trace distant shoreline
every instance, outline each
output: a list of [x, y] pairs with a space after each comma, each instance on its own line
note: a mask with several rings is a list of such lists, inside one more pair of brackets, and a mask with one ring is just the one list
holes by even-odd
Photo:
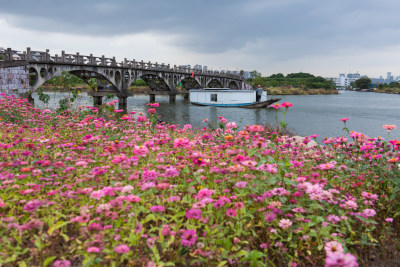
[[[328, 90], [330, 89], [311, 89], [293, 88], [275, 87], [270, 88], [262, 88], [267, 91], [268, 95], [330, 95], [340, 93], [334, 89]], [[150, 88], [146, 86], [137, 86], [135, 87], [129, 87], [127, 91], [131, 94], [149, 94]], [[53, 92], [52, 88], [57, 88], [57, 92], [67, 92], [71, 90], [66, 89], [62, 89], [58, 87], [48, 84], [46, 84], [41, 87], [47, 92]], [[80, 85], [74, 87], [75, 90], [79, 90], [83, 92], [88, 92], [90, 88], [86, 85]], [[182, 90], [178, 90], [178, 94], [183, 94]], [[157, 94], [166, 94], [163, 92], [157, 92]]]
[[264, 89], [268, 92], [269, 95], [328, 95], [339, 94], [338, 90], [334, 89], [311, 89], [295, 88], [275, 87], [271, 87], [273, 88], [268, 88]]

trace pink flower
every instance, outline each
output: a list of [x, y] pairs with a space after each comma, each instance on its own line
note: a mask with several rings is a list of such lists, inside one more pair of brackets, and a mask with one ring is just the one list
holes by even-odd
[[387, 132], [390, 132], [392, 130], [398, 128], [394, 125], [389, 125], [391, 124], [387, 125], [384, 125], [381, 127], [387, 130]]
[[292, 224], [292, 222], [288, 219], [281, 219], [279, 223], [279, 227], [283, 228], [281, 229], [286, 229], [290, 227]]
[[349, 118], [342, 118], [339, 120], [345, 122], [349, 120]]
[[129, 246], [122, 244], [118, 245], [114, 250], [116, 252], [120, 254], [125, 254], [129, 252], [130, 250]]
[[6, 204], [1, 198], [0, 200], [0, 207], [5, 207], [6, 205]]
[[340, 243], [336, 241], [330, 241], [325, 244], [324, 248], [326, 252], [326, 254], [328, 254], [336, 252], [343, 253], [343, 251], [344, 251], [342, 246], [341, 243]]
[[186, 138], [179, 138], [174, 140], [174, 148], [189, 148], [190, 146], [190, 140]]
[[282, 108], [288, 108], [292, 106], [293, 106], [293, 104], [289, 102], [283, 102], [281, 105]]
[[137, 119], [138, 122], [145, 122], [147, 120], [146, 116], [139, 116]]
[[201, 213], [202, 215], [202, 211], [198, 209], [190, 209], [190, 210], [186, 212], [186, 218], [190, 219], [191, 218], [199, 220], [202, 218]]
[[160, 213], [164, 211], [165, 209], [165, 207], [161, 206], [152, 206], [151, 208], [150, 206], [150, 211]]
[[84, 161], [79, 161], [74, 164], [77, 166], [87, 166], [88, 164], [88, 162]]
[[244, 181], [240, 181], [238, 182], [234, 185], [238, 188], [245, 188], [247, 184], [248, 183]]
[[140, 223], [137, 223], [134, 229], [134, 231], [136, 234], [140, 233], [143, 227]]
[[148, 113], [151, 114], [155, 114], [156, 112], [157, 111], [153, 108], [149, 109], [148, 108]]
[[100, 252], [100, 248], [96, 247], [89, 247], [88, 249], [87, 247], [87, 252], [92, 253], [99, 253]]
[[35, 200], [30, 200], [24, 207], [23, 209], [28, 212], [32, 212], [36, 210], [39, 207], [43, 205], [44, 205], [44, 203], [40, 201], [33, 199]]
[[338, 252], [336, 252], [328, 254], [325, 260], [325, 267], [358, 267], [358, 264], [355, 256], [350, 253], [346, 253], [346, 254]]
[[393, 222], [393, 218], [386, 218], [385, 221], [388, 222]]
[[226, 211], [226, 215], [230, 217], [236, 217], [237, 216], [237, 212], [236, 209], [229, 209]]
[[183, 246], [190, 247], [196, 243], [197, 239], [196, 231], [194, 230], [185, 230], [182, 236], [181, 237], [181, 242]]
[[69, 267], [71, 266], [71, 262], [68, 260], [58, 260], [53, 263], [53, 267]]
[[376, 215], [376, 211], [372, 209], [365, 209], [363, 212], [364, 215], [368, 217], [372, 217]]
[[269, 107], [273, 108], [277, 110], [282, 107], [281, 106], [279, 103], [273, 103], [275, 104], [271, 104]]
[[229, 129], [237, 128], [237, 126], [236, 122], [229, 122], [226, 124], [226, 128]]

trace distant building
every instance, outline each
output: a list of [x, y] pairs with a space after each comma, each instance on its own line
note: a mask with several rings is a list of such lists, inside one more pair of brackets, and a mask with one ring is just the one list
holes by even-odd
[[335, 83], [336, 88], [340, 89], [344, 89], [348, 87], [351, 87], [351, 83], [361, 78], [361, 75], [358, 73], [348, 73], [347, 75], [343, 73], [341, 73], [338, 77], [328, 78], [331, 80]]
[[193, 68], [195, 70], [202, 70], [202, 65], [200, 65], [196, 64]]
[[245, 79], [249, 79], [250, 77], [250, 72], [248, 71], [244, 71], [243, 75]]
[[394, 81], [393, 76], [392, 77], [391, 72], [387, 72], [387, 77], [385, 81], [385, 83], [389, 84]]

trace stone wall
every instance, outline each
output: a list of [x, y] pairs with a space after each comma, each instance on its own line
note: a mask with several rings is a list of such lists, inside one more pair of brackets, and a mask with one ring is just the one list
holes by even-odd
[[29, 92], [29, 72], [26, 66], [6, 67], [2, 67], [0, 64], [0, 92], [9, 95], [18, 95], [22, 96]]

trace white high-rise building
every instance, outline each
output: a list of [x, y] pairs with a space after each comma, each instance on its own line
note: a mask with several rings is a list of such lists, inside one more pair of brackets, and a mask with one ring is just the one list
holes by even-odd
[[343, 89], [344, 89], [351, 86], [351, 83], [361, 78], [361, 75], [358, 73], [352, 73], [346, 74], [342, 73], [337, 77], [331, 78], [334, 82], [336, 86], [336, 88]]

